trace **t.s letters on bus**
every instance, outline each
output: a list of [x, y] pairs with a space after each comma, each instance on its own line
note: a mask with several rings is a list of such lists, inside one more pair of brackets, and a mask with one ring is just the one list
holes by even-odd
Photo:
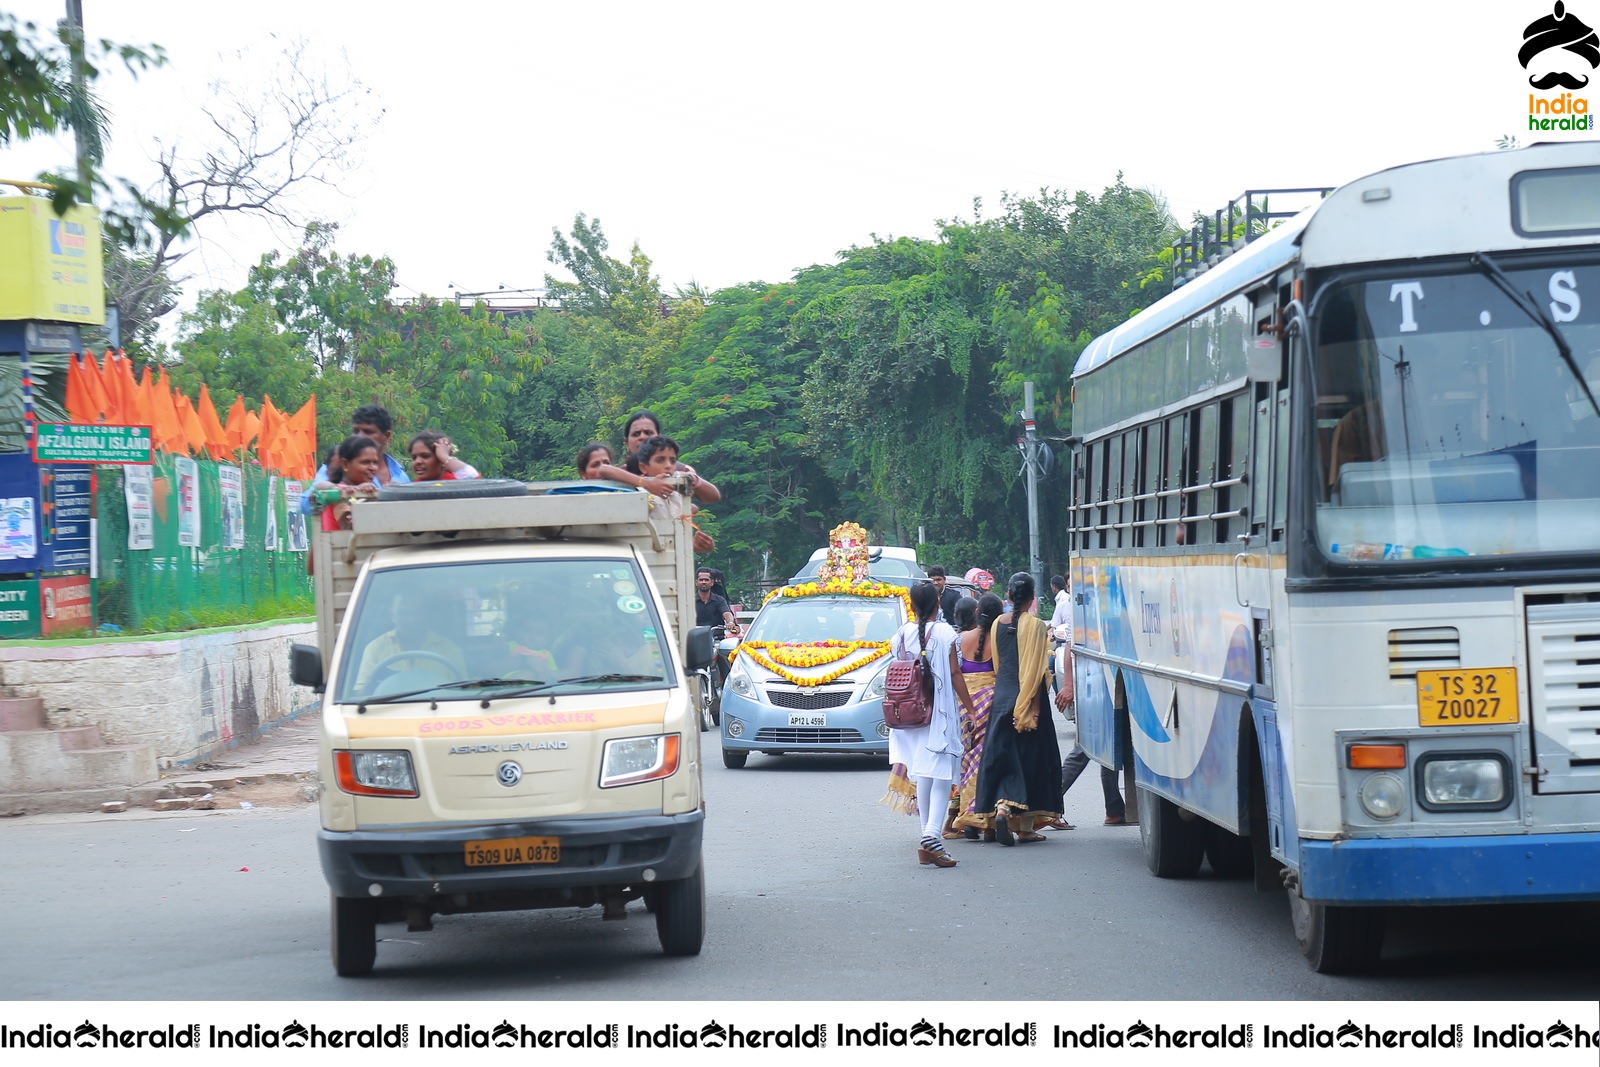
[[[1550, 273], [1546, 289], [1550, 298], [1549, 311], [1551, 319], [1556, 323], [1574, 322], [1578, 319], [1582, 309], [1576, 273], [1572, 270], [1557, 270]], [[1399, 305], [1400, 319], [1398, 333], [1416, 332], [1419, 328], [1416, 317], [1417, 305], [1427, 300], [1423, 282], [1417, 279], [1391, 283], [1388, 300]], [[1480, 319], [1480, 325], [1490, 325], [1487, 321]]]

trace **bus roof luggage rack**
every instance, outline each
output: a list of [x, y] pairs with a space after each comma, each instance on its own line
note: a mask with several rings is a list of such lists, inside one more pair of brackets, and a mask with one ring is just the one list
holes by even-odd
[[[1310, 193], [1319, 201], [1332, 191], [1332, 186], [1262, 190], [1248, 190], [1208, 217], [1199, 218], [1192, 227], [1172, 244], [1172, 287], [1176, 289], [1241, 247], [1270, 231], [1275, 222], [1294, 217], [1311, 204]], [[1286, 210], [1274, 210], [1270, 203], [1272, 197], [1289, 198], [1296, 206]]]

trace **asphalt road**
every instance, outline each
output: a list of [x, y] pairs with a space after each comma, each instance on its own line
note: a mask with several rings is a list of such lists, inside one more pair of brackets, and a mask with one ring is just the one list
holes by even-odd
[[684, 1000], [733, 1001], [1566, 1000], [1600, 998], [1600, 907], [1435, 909], [1396, 912], [1380, 974], [1354, 979], [1312, 974], [1296, 950], [1283, 897], [1205, 874], [1189, 882], [1156, 880], [1144, 870], [1136, 828], [1103, 827], [1094, 772], [1086, 773], [1067, 800], [1076, 829], [1031, 846], [952, 842], [960, 866], [946, 871], [916, 865], [913, 822], [881, 806], [886, 768], [861, 758], [754, 756], [745, 770], [725, 770], [708, 734], [707, 797], [708, 934], [703, 954], [683, 960], [660, 956], [652, 919], [636, 902], [621, 921], [604, 922], [596, 909], [439, 918], [428, 934], [381, 926], [376, 972], [364, 980], [335, 978], [327, 954], [327, 899], [314, 848], [315, 806], [249, 810], [23, 818], [0, 824], [0, 900], [5, 900], [5, 955], [14, 962], [0, 969], [0, 1000]]

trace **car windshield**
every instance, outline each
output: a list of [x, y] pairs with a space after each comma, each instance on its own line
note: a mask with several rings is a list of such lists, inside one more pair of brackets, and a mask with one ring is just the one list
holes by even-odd
[[611, 688], [657, 688], [670, 684], [671, 660], [662, 638], [666, 633], [633, 561], [608, 559], [509, 560], [505, 561], [374, 569], [359, 596], [350, 606], [334, 691], [338, 702], [371, 704], [493, 699], [533, 688], [542, 693]]
[[1581, 375], [1600, 396], [1600, 265], [1565, 264], [1506, 271], [1515, 290], [1530, 293], [1549, 317], [1544, 323], [1506, 296], [1483, 269], [1339, 283], [1320, 299], [1314, 323], [1317, 542], [1327, 557], [1344, 562], [1589, 551], [1600, 539], [1600, 417], [1550, 330], [1559, 330]]
[[807, 643], [827, 640], [887, 642], [900, 626], [904, 616], [903, 600], [898, 597], [812, 596], [808, 597], [777, 597], [767, 603], [750, 627], [746, 640], [753, 642], [789, 643]]

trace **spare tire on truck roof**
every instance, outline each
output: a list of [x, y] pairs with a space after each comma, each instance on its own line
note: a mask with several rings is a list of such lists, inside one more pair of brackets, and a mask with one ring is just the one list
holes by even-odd
[[499, 478], [483, 479], [473, 479], [394, 483], [381, 488], [375, 498], [380, 501], [394, 501], [440, 499], [460, 499], [523, 496], [529, 494], [526, 484], [518, 480]]

